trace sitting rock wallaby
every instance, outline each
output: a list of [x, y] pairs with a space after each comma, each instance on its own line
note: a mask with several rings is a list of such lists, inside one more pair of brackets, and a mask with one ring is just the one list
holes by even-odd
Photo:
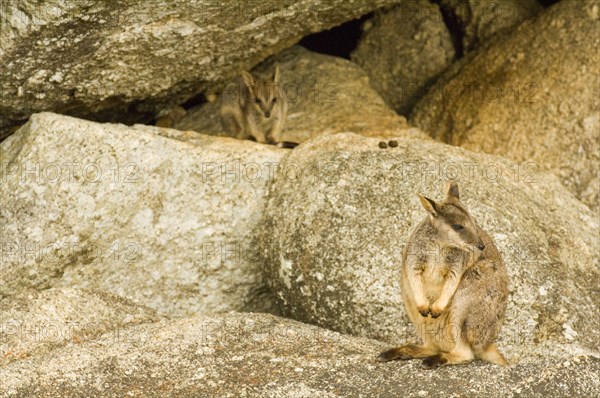
[[441, 365], [464, 363], [478, 358], [500, 365], [508, 365], [494, 342], [501, 328], [508, 296], [508, 277], [499, 253], [491, 239], [476, 223], [459, 200], [458, 184], [449, 181], [446, 197], [442, 203], [419, 195], [422, 205], [429, 214], [417, 227], [411, 236], [404, 254], [401, 281], [402, 295], [406, 310], [422, 341], [422, 345], [405, 345], [381, 353], [378, 359], [382, 361], [401, 359], [425, 358], [422, 364], [423, 368], [432, 369]]
[[272, 76], [269, 80], [261, 79], [248, 72], [244, 71], [241, 76], [227, 86], [221, 96], [220, 114], [222, 125], [226, 132], [240, 139], [246, 139], [253, 137], [258, 143], [281, 144], [281, 135], [287, 114], [287, 105], [283, 89], [280, 83], [280, 72], [277, 65]]

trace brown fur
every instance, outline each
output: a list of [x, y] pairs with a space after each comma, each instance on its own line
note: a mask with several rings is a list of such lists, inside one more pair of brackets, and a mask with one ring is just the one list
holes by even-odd
[[262, 143], [277, 144], [281, 142], [281, 135], [287, 115], [287, 103], [279, 78], [279, 68], [276, 67], [272, 77], [267, 80], [261, 79], [248, 72], [244, 72], [232, 83], [227, 86], [221, 96], [220, 114], [222, 125], [226, 132], [238, 138], [243, 139], [253, 138], [258, 142]]
[[159, 127], [171, 128], [177, 123], [185, 116], [187, 112], [184, 108], [180, 106], [176, 106], [169, 111], [166, 115], [161, 117], [156, 121], [155, 125]]
[[507, 365], [506, 361], [495, 345], [495, 341], [503, 321], [508, 294], [506, 270], [499, 253], [490, 237], [479, 227], [459, 200], [458, 185], [450, 181], [444, 202], [439, 202], [420, 196], [421, 203], [429, 214], [414, 231], [404, 252], [401, 284], [403, 300], [409, 317], [414, 324], [422, 341], [422, 345], [406, 345], [389, 350], [378, 356], [381, 361], [400, 359], [424, 358], [423, 367], [429, 369], [448, 364], [465, 363], [477, 358], [501, 365]]

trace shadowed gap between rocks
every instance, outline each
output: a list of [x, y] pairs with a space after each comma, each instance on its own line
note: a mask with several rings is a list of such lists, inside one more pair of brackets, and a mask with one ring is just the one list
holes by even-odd
[[350, 60], [350, 54], [355, 50], [362, 35], [362, 27], [363, 23], [372, 17], [374, 13], [370, 13], [328, 30], [306, 36], [298, 43], [308, 49], [315, 52], [341, 57]]
[[432, 0], [432, 3], [438, 6], [442, 15], [442, 17], [450, 35], [455, 52], [456, 58], [459, 59], [463, 57], [464, 53], [463, 39], [465, 35], [465, 26], [462, 25], [457, 17], [451, 8], [447, 7], [440, 3], [440, 0]]
[[548, 7], [554, 4], [559, 2], [559, 0], [538, 0], [539, 3], [545, 7]]

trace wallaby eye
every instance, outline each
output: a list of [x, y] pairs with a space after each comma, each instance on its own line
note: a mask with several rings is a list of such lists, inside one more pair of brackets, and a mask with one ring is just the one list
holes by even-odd
[[273, 98], [272, 101], [274, 103], [276, 103], [277, 98]]
[[452, 227], [455, 231], [460, 231], [464, 229], [464, 227], [462, 225], [458, 224], [453, 224]]
[[255, 98], [255, 103], [257, 103], [257, 104], [261, 102], [262, 101], [258, 98]]

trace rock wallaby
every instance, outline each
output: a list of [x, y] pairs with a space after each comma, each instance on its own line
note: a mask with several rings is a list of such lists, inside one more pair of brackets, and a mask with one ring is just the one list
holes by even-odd
[[287, 101], [281, 84], [279, 67], [277, 65], [270, 79], [264, 80], [249, 72], [243, 71], [241, 76], [227, 86], [221, 96], [220, 113], [222, 125], [226, 132], [240, 139], [247, 139], [251, 137], [260, 143], [281, 144], [281, 135], [287, 114]]
[[459, 199], [458, 185], [451, 180], [448, 184], [445, 198], [441, 203], [420, 195], [420, 200], [428, 215], [417, 227], [411, 236], [403, 256], [401, 279], [402, 295], [406, 310], [422, 341], [422, 345], [410, 344], [391, 349], [380, 354], [378, 360], [383, 361], [402, 359], [424, 358], [421, 367], [429, 369], [448, 364], [465, 363], [477, 358], [501, 365], [508, 365], [495, 343], [503, 321], [508, 294], [508, 279], [505, 267], [498, 251], [490, 237], [476, 223]]

